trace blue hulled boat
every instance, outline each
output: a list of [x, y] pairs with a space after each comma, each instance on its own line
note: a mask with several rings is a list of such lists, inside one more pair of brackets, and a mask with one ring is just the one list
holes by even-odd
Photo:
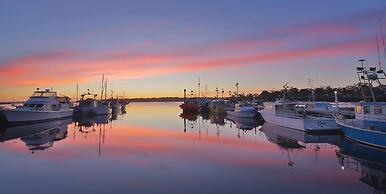
[[359, 102], [355, 107], [355, 119], [337, 119], [337, 122], [345, 136], [351, 139], [370, 145], [379, 147], [386, 148], [386, 102]]
[[384, 72], [382, 69], [378, 69], [378, 70], [374, 67], [367, 68], [363, 66], [364, 60], [360, 60], [362, 63], [362, 67], [357, 67], [357, 72], [359, 80], [359, 86], [361, 86], [364, 101], [360, 102], [355, 105], [355, 119], [346, 119], [341, 115], [336, 115], [336, 120], [341, 129], [343, 133], [346, 137], [359, 142], [362, 143], [386, 149], [386, 102], [376, 102], [373, 91], [372, 83], [374, 82], [379, 83], [381, 88], [384, 88], [380, 81], [381, 76], [386, 77]]

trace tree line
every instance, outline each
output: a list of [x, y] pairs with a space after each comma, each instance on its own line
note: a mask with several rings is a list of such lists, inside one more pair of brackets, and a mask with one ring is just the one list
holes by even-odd
[[[362, 90], [359, 85], [352, 85], [354, 86], [340, 87], [335, 88], [330, 86], [314, 88], [315, 100], [318, 101], [326, 101], [333, 102], [335, 99], [335, 90], [338, 94], [339, 101], [344, 102], [357, 102], [363, 100]], [[265, 90], [258, 94], [257, 93], [251, 94], [239, 94], [238, 99], [244, 101], [261, 100], [267, 102], [271, 102], [283, 97], [283, 90], [275, 90], [269, 91]], [[307, 101], [311, 99], [311, 89], [306, 88], [299, 89], [295, 87], [288, 88], [286, 94], [289, 99], [299, 101]], [[376, 100], [384, 102], [386, 99], [385, 90], [379, 87], [373, 87], [373, 92]], [[369, 96], [369, 92], [368, 92], [370, 88], [366, 87], [362, 87], [365, 93]], [[236, 98], [236, 96], [232, 96], [232, 100]]]

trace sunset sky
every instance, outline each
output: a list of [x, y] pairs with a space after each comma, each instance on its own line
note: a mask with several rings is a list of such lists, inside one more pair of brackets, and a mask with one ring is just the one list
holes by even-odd
[[[345, 86], [356, 82], [355, 71], [357, 60], [363, 58], [367, 59], [370, 65], [377, 65], [376, 33], [380, 33], [379, 20], [381, 18], [386, 32], [386, 0], [356, 1], [351, 0], [333, 1], [302, 0], [274, 1], [240, 0], [236, 1], [184, 0], [140, 1], [61, 1], [45, 0], [27, 1], [1, 0], [0, 8], [0, 101], [11, 100], [22, 100], [28, 97], [36, 87], [47, 88], [52, 87], [61, 93], [74, 97], [77, 82], [81, 92], [88, 89], [100, 93], [101, 77], [104, 72], [108, 80], [109, 89], [120, 95], [124, 93], [126, 97], [183, 96], [183, 89], [196, 90], [199, 76], [203, 91], [207, 83], [208, 94], [213, 95], [216, 87], [226, 91], [235, 90], [235, 82], [240, 83], [240, 92], [259, 92], [266, 90], [279, 89], [285, 83], [298, 87], [308, 87], [307, 79], [311, 78], [316, 86]], [[386, 66], [386, 53], [382, 57], [382, 64]]]

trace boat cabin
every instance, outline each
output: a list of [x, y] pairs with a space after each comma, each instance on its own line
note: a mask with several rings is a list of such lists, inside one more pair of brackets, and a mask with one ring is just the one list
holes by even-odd
[[39, 88], [37, 88], [37, 89], [29, 99], [24, 103], [23, 108], [32, 109], [30, 110], [49, 111], [54, 111], [58, 110], [66, 104], [70, 104], [70, 98], [68, 97], [59, 97], [57, 96], [57, 92], [47, 89], [43, 90], [39, 90]]
[[359, 102], [355, 107], [355, 118], [361, 120], [373, 120], [386, 122], [386, 102]]
[[274, 105], [275, 113], [277, 115], [293, 117], [303, 117], [304, 115], [304, 105], [302, 104], [297, 103], [293, 102], [295, 103], [279, 103]]
[[327, 102], [309, 102], [307, 103], [306, 103], [305, 107], [307, 110], [324, 111], [335, 111], [335, 110], [331, 104]]

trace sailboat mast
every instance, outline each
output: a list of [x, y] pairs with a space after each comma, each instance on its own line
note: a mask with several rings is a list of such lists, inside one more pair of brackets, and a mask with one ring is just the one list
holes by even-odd
[[104, 95], [106, 95], [104, 97], [106, 101], [107, 97], [107, 77], [105, 80], [105, 88], [104, 86], [105, 91]]
[[79, 90], [78, 83], [76, 86], [76, 102], [78, 102]]
[[100, 99], [102, 100], [103, 99], [104, 85], [104, 74], [102, 74], [102, 80], [101, 84], [102, 82], [101, 87], [101, 95]]

